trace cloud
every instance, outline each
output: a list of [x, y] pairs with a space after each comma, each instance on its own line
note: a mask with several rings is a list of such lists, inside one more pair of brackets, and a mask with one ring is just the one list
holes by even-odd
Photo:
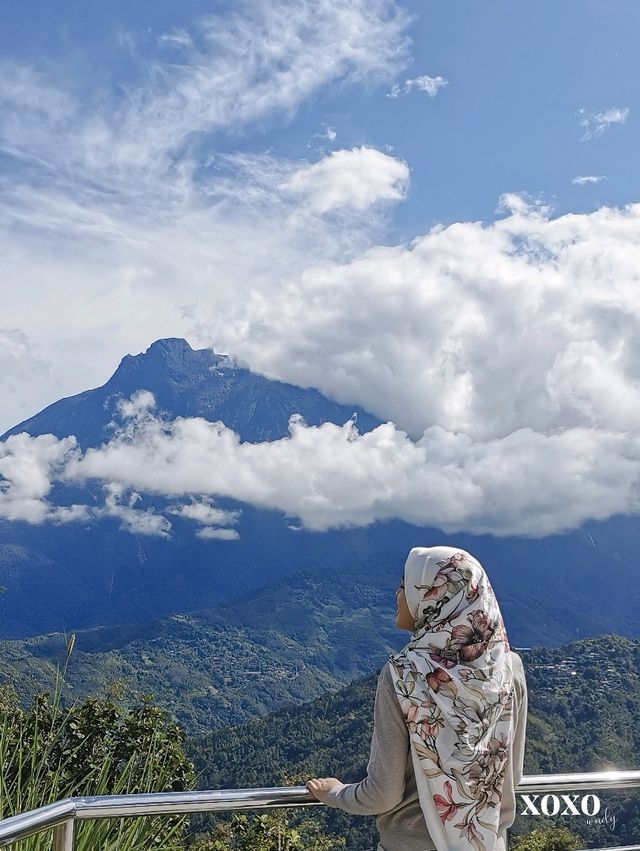
[[48, 522], [59, 523], [88, 522], [94, 518], [115, 517], [121, 519], [121, 528], [135, 534], [168, 536], [171, 528], [169, 520], [150, 509], [141, 510], [133, 508], [141, 498], [138, 493], [129, 491], [119, 482], [104, 482], [105, 501], [103, 506], [97, 507], [77, 504], [57, 506], [51, 494], [54, 484], [63, 481], [65, 465], [73, 458], [80, 455], [76, 438], [70, 435], [61, 440], [50, 434], [32, 437], [24, 432], [10, 437], [0, 445], [0, 518], [11, 521], [21, 521], [33, 524]]
[[295, 195], [312, 212], [320, 215], [341, 208], [363, 210], [379, 202], [395, 202], [401, 200], [406, 193], [409, 181], [409, 170], [407, 164], [373, 148], [361, 147], [350, 150], [335, 151], [315, 164], [299, 168], [282, 184], [282, 189]]
[[577, 114], [581, 116], [580, 125], [585, 129], [580, 141], [586, 141], [601, 136], [610, 126], [618, 124], [625, 124], [630, 111], [628, 107], [621, 108], [613, 107], [611, 108], [594, 112], [588, 112], [583, 108], [579, 109]]
[[183, 28], [177, 28], [169, 32], [161, 34], [159, 41], [160, 45], [181, 50], [187, 49], [190, 50], [195, 50], [193, 40], [188, 31]]
[[326, 145], [314, 145], [314, 140], [323, 140], [330, 143], [334, 142], [337, 137], [337, 131], [332, 127], [326, 123], [322, 123], [323, 131], [314, 133], [311, 139], [307, 143], [306, 148], [321, 152], [326, 151]]
[[395, 84], [390, 91], [387, 96], [391, 98], [396, 98], [410, 93], [415, 90], [427, 93], [431, 98], [435, 97], [439, 90], [449, 84], [447, 80], [442, 76], [432, 77], [424, 75], [411, 79], [406, 79], [403, 84]]
[[[291, 419], [289, 437], [270, 442], [241, 442], [236, 434], [222, 424], [198, 418], [179, 417], [169, 421], [154, 417], [130, 421], [122, 433], [100, 447], [70, 454], [61, 440], [55, 458], [67, 457], [63, 469], [58, 465], [48, 476], [64, 483], [103, 482], [106, 495], [106, 507], [95, 509], [95, 516], [120, 516], [124, 528], [133, 533], [169, 536], [170, 522], [155, 511], [135, 509], [141, 494], [192, 500], [170, 510], [206, 524], [195, 534], [204, 539], [237, 540], [237, 530], [221, 527], [220, 518], [211, 512], [211, 497], [225, 497], [266, 509], [275, 509], [315, 531], [354, 526], [396, 518], [453, 532], [461, 530], [478, 534], [543, 536], [574, 528], [589, 519], [603, 519], [617, 513], [640, 513], [640, 438], [603, 429], [578, 427], [547, 435], [526, 427], [499, 439], [480, 440], [433, 425], [416, 441], [389, 422], [361, 435], [352, 421], [340, 425], [307, 426], [298, 416]], [[39, 439], [21, 435], [20, 447], [28, 458]], [[43, 514], [28, 518], [36, 524], [50, 518]], [[48, 443], [50, 451], [59, 443], [53, 437]]]
[[509, 198], [511, 213], [493, 223], [462, 222], [436, 227], [410, 244], [371, 247], [348, 262], [316, 264], [251, 297], [249, 305], [227, 303], [221, 312], [202, 319], [210, 334], [259, 370], [295, 384], [316, 387], [342, 403], [358, 404], [418, 438], [433, 424], [483, 441], [503, 437], [525, 427], [543, 434], [578, 427], [637, 433], [636, 403], [640, 378], [640, 316], [637, 297], [640, 263], [640, 205], [553, 217], [548, 209]]
[[139, 421], [152, 415], [156, 407], [156, 401], [154, 395], [148, 390], [141, 389], [133, 394], [130, 398], [126, 399], [121, 398], [117, 400], [117, 409], [120, 416], [125, 419], [131, 419]]
[[[49, 377], [49, 364], [40, 354], [38, 346], [19, 328], [0, 328], [0, 390], [6, 405], [10, 399], [15, 408], [26, 416], [29, 410], [24, 401], [23, 394], [25, 386], [34, 385], [42, 386]], [[2, 428], [0, 424], [0, 433]]]
[[71, 436], [60, 440], [51, 434], [34, 437], [22, 433], [10, 437], [0, 445], [0, 518], [12, 521], [21, 520], [31, 523], [40, 523], [50, 520], [65, 522], [81, 519], [85, 514], [83, 507], [56, 508], [50, 504], [47, 498], [51, 490], [53, 480], [60, 476], [67, 461], [79, 452], [76, 439]]
[[[90, 520], [92, 516], [92, 511], [87, 505], [74, 504], [67, 506], [51, 506], [47, 515], [44, 519], [59, 523], [86, 522]], [[19, 517], [15, 519], [29, 519]]]
[[[408, 243], [393, 244], [385, 227], [385, 205], [406, 196], [409, 172], [405, 162], [367, 146], [336, 152], [311, 163], [233, 147], [233, 140], [252, 123], [288, 119], [303, 102], [334, 83], [395, 80], [407, 58], [407, 17], [389, 2], [257, 3], [225, 18], [206, 18], [192, 31], [170, 33], [155, 64], [141, 71], [138, 85], [123, 93], [96, 92], [90, 104], [37, 70], [5, 62], [0, 77], [0, 145], [5, 155], [0, 215], [0, 251], [12, 298], [3, 303], [4, 352], [26, 350], [51, 367], [51, 378], [19, 379], [24, 404], [34, 408], [104, 381], [123, 352], [141, 350], [157, 337], [181, 335], [232, 353], [264, 375], [319, 389], [341, 402], [363, 405], [390, 423], [368, 437], [340, 427], [295, 428], [287, 440], [241, 447], [232, 433], [201, 421], [180, 420], [163, 426], [150, 396], [124, 402], [122, 412], [138, 429], [118, 431], [99, 454], [76, 457], [76, 442], [6, 443], [2, 450], [1, 516], [33, 522], [85, 520], [103, 509], [129, 529], [170, 536], [171, 519], [143, 507], [139, 494], [161, 494], [188, 506], [223, 496], [277, 509], [313, 529], [395, 516], [449, 528], [539, 535], [621, 511], [635, 511], [640, 365], [638, 291], [640, 204], [554, 218], [551, 209], [506, 192], [499, 221], [440, 224]], [[95, 477], [106, 488], [101, 508], [52, 504], [52, 482], [62, 486], [71, 475]], [[627, 109], [580, 114], [590, 138], [627, 119]], [[18, 407], [6, 393], [5, 426]], [[226, 464], [204, 469], [201, 459], [224, 457]], [[283, 482], [285, 475], [300, 481], [288, 495]], [[177, 476], [171, 457], [187, 462]]]
[[87, 509], [87, 515], [97, 517], [115, 517], [121, 521], [120, 529], [138, 535], [169, 538], [172, 526], [169, 520], [152, 509], [138, 509], [134, 507], [141, 499], [141, 495], [134, 491], [129, 490], [119, 482], [108, 482], [104, 484], [105, 498], [105, 505], [101, 508]]
[[584, 176], [577, 176], [572, 179], [572, 184], [577, 185], [581, 185], [596, 184], [601, 182], [607, 179], [605, 175], [588, 175]]
[[[34, 502], [4, 498], [2, 516], [39, 522], [55, 519], [45, 497], [52, 479], [120, 483], [122, 498], [105, 506], [132, 531], [140, 506], [128, 504], [128, 493], [153, 494], [187, 502], [224, 497], [281, 511], [313, 530], [397, 517], [446, 529], [499, 534], [550, 534], [596, 518], [637, 511], [637, 442], [640, 405], [638, 284], [640, 205], [553, 217], [549, 209], [511, 194], [501, 199], [505, 216], [494, 223], [462, 222], [436, 228], [408, 244], [362, 247], [318, 218], [313, 246], [304, 240], [304, 226], [292, 223], [289, 202], [269, 189], [291, 172], [289, 164], [265, 158], [254, 163], [238, 160], [236, 169], [250, 169], [249, 198], [242, 201], [235, 175], [228, 171], [216, 191], [233, 201], [224, 209], [228, 223], [245, 202], [255, 245], [275, 246], [267, 264], [227, 288], [222, 280], [212, 293], [194, 265], [183, 279], [197, 299], [198, 334], [239, 355], [257, 370], [301, 385], [316, 386], [341, 401], [360, 404], [394, 423], [368, 436], [337, 427], [295, 428], [290, 439], [263, 445], [240, 444], [230, 431], [200, 419], [161, 423], [150, 393], [122, 402], [121, 411], [132, 423], [101, 450], [63, 464], [64, 470], [51, 472], [44, 457], [36, 456], [44, 469], [45, 491], [36, 489]], [[185, 237], [179, 227], [177, 247], [166, 234], [164, 254], [146, 253], [148, 268], [161, 261], [156, 281], [176, 281]], [[273, 212], [271, 223], [287, 229], [288, 251], [261, 226], [265, 209]], [[146, 517], [143, 526], [159, 535], [172, 534], [164, 521]], [[129, 309], [144, 310], [144, 302], [130, 289]], [[207, 243], [193, 240], [206, 256]]]
[[208, 526], [197, 531], [196, 536], [204, 540], [215, 540], [213, 539], [230, 541], [239, 540], [240, 536], [236, 530], [223, 528], [213, 528]]
[[207, 526], [225, 526], [237, 524], [241, 513], [239, 510], [229, 511], [214, 507], [212, 501], [207, 499], [195, 500], [191, 504], [176, 506], [170, 509], [171, 513], [193, 520]]
[[[88, 111], [69, 93], [61, 90], [36, 70], [9, 63], [3, 65], [0, 99], [5, 117], [0, 123], [0, 146], [15, 157], [36, 161], [49, 170], [75, 174], [75, 180], [87, 179], [111, 192], [117, 187], [124, 191], [134, 171], [137, 190], [142, 177], [149, 180], [160, 171], [177, 169], [184, 177], [191, 167], [189, 151], [196, 136], [222, 129], [238, 128], [274, 114], [291, 112], [319, 88], [340, 80], [384, 79], [407, 61], [409, 42], [405, 34], [410, 19], [389, 0], [355, 0], [347, 6], [337, 0], [295, 3], [265, 2], [244, 3], [233, 14], [204, 16], [197, 24], [198, 46], [184, 28], [161, 36], [163, 47], [180, 48], [183, 59], [169, 63], [161, 56], [149, 66], [139, 85], [118, 102], [102, 94], [94, 111]], [[52, 135], [56, 135], [56, 145], [48, 144]]]
[[[214, 275], [218, 293], [243, 290], [265, 272], [265, 256], [273, 278], [316, 259], [349, 255], [370, 240], [378, 224], [369, 216], [350, 225], [321, 222], [314, 210], [324, 203], [366, 204], [370, 198], [398, 193], [388, 173], [362, 194], [336, 186], [339, 176], [328, 169], [324, 189], [319, 171], [312, 173], [314, 200], [293, 216], [299, 198], [279, 188], [299, 170], [314, 166], [253, 153], [217, 153], [217, 134], [226, 133], [225, 146], [252, 123], [290, 119], [301, 104], [321, 90], [342, 83], [384, 82], [397, 74], [409, 58], [408, 15], [389, 0], [269, 2], [237, 4], [231, 14], [205, 17], [188, 29], [174, 30], [161, 39], [159, 56], [150, 62], [137, 57], [138, 82], [102, 91], [78, 93], [37, 69], [5, 61], [0, 70], [0, 148], [3, 154], [3, 192], [0, 201], [0, 252], [14, 298], [3, 306], [3, 325], [20, 329], [40, 346], [42, 357], [53, 365], [50, 377], [22, 384], [22, 406], [30, 413], [59, 398], [102, 383], [124, 351], [138, 351], [160, 336], [189, 333], [188, 307], [209, 301]], [[0, 432], [25, 417], [17, 401], [6, 396], [0, 414]], [[74, 310], [59, 310], [74, 291]], [[175, 281], [184, 281], [177, 295]]]

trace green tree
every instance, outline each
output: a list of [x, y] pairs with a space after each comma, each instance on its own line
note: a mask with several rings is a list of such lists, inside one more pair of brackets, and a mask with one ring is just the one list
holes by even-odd
[[[183, 750], [184, 732], [147, 695], [127, 708], [110, 698], [88, 698], [80, 704], [65, 708], [59, 703], [59, 682], [54, 695], [37, 694], [30, 709], [20, 708], [14, 689], [0, 688], [0, 819], [70, 796], [116, 794], [161, 791], [180, 791], [192, 788], [195, 780], [194, 769]], [[142, 851], [160, 846], [164, 849], [180, 848], [186, 820], [176, 816], [145, 819], [85, 822], [78, 827], [78, 851], [100, 848], [109, 851]], [[43, 835], [25, 840], [17, 846], [23, 851], [44, 851], [50, 847], [50, 837]]]
[[577, 851], [581, 846], [581, 839], [566, 828], [560, 827], [555, 827], [542, 830], [535, 830], [528, 834], [521, 836], [514, 840], [513, 847], [513, 851]]
[[269, 851], [334, 851], [345, 846], [345, 838], [329, 836], [323, 833], [320, 824], [314, 819], [296, 817], [284, 808], [272, 812], [251, 816], [235, 813], [230, 821], [220, 822], [211, 833], [197, 837], [189, 851]]

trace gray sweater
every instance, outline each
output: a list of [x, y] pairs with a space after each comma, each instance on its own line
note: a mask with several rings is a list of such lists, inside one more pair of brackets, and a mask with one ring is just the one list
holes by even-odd
[[[384, 664], [378, 680], [374, 709], [374, 726], [366, 778], [358, 783], [334, 786], [329, 793], [326, 801], [328, 805], [356, 815], [377, 815], [376, 823], [380, 836], [379, 851], [433, 851], [435, 845], [429, 833], [419, 800], [410, 748], [409, 733], [394, 689], [390, 665]], [[504, 782], [498, 848], [506, 850], [506, 831], [514, 822], [516, 811], [515, 789], [522, 778], [527, 710], [527, 688], [521, 657], [512, 651], [513, 667], [515, 679], [515, 698], [513, 706], [515, 733]]]

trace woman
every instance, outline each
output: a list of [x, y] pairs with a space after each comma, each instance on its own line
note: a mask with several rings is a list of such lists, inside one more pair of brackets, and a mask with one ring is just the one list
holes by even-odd
[[488, 577], [479, 562], [466, 551], [449, 547], [413, 548], [406, 561], [403, 581], [397, 593], [396, 625], [413, 633], [409, 643], [383, 667], [378, 680], [374, 709], [374, 727], [366, 779], [348, 786], [335, 778], [314, 778], [305, 784], [316, 799], [352, 814], [375, 815], [380, 838], [379, 851], [507, 851], [507, 830], [515, 819], [515, 792], [522, 776], [527, 708], [527, 687], [521, 659], [510, 647], [501, 613]]

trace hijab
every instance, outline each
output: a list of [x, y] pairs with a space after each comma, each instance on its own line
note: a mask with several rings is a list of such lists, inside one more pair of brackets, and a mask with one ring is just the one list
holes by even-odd
[[389, 656], [395, 691], [407, 724], [420, 804], [437, 851], [492, 851], [497, 845], [503, 782], [513, 730], [513, 674], [510, 645], [497, 600], [482, 565], [466, 551], [449, 547], [412, 548], [404, 568], [404, 588], [408, 607], [416, 623], [412, 638], [400, 653]]

